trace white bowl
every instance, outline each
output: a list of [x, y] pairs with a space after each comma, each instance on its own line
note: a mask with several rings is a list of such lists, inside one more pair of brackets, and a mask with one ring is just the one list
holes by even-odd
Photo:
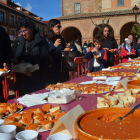
[[3, 126], [4, 124], [4, 120], [0, 119], [0, 126]]
[[58, 133], [54, 134], [48, 137], [47, 140], [71, 140], [71, 137], [67, 134], [61, 133]]
[[33, 130], [24, 130], [26, 131], [22, 131], [16, 134], [15, 138], [18, 140], [37, 140], [38, 132]]

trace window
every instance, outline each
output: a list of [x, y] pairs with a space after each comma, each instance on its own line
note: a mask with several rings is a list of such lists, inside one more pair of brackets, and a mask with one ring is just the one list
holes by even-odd
[[14, 16], [12, 15], [10, 15], [10, 25], [14, 25]]
[[74, 7], [75, 13], [76, 14], [82, 13], [80, 11], [80, 3], [75, 3]]
[[11, 35], [15, 36], [15, 30], [12, 30], [11, 28]]
[[18, 21], [22, 18], [18, 17], [17, 20]]
[[4, 24], [4, 12], [0, 11], [0, 22], [3, 22]]
[[118, 7], [124, 6], [124, 0], [118, 0]]

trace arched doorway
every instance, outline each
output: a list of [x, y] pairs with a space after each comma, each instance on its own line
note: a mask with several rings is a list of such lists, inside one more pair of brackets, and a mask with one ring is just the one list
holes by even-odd
[[134, 24], [134, 22], [130, 22], [125, 24], [124, 24], [121, 29], [120, 32], [120, 43], [123, 43], [125, 38], [129, 37], [127, 36], [130, 35], [132, 34], [134, 39], [136, 38], [134, 36], [131, 32], [132, 28]]
[[64, 29], [61, 33], [62, 37], [64, 38], [65, 42], [68, 42], [78, 40], [80, 41], [80, 44], [82, 44], [82, 36], [80, 31], [78, 31], [80, 30], [74, 27], [68, 27]]
[[[99, 31], [99, 29], [100, 28], [96, 27], [93, 32], [93, 38], [96, 36]], [[111, 28], [113, 32], [114, 35], [114, 31], [113, 28], [109, 25]], [[100, 24], [99, 27], [102, 27], [102, 24]]]

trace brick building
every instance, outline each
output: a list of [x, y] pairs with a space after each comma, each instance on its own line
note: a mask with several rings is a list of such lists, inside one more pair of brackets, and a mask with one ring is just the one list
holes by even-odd
[[[79, 39], [83, 44], [85, 40], [86, 41], [93, 41], [94, 36], [98, 33], [98, 29], [91, 21], [92, 18], [93, 22], [99, 25], [102, 25], [102, 20], [106, 18], [106, 19], [110, 18], [109, 23], [109, 25], [113, 28], [114, 34], [116, 39], [122, 43], [126, 37], [130, 34], [131, 34], [131, 30], [134, 24], [135, 20], [135, 16], [132, 9], [135, 5], [140, 6], [140, 0], [61, 0], [61, 6], [62, 16], [58, 18], [61, 22], [62, 26], [62, 35], [66, 41], [67, 42], [72, 40]], [[138, 23], [140, 23], [140, 11], [138, 11]]]
[[46, 23], [42, 21], [42, 18], [23, 8], [16, 4], [10, 0], [0, 0], [0, 26], [4, 27], [5, 29], [8, 33], [11, 39], [11, 40], [15, 37], [13, 36], [17, 36], [18, 32], [17, 34], [16, 28], [16, 24], [19, 19], [23, 17], [28, 17], [32, 18], [35, 22], [37, 27], [39, 30], [41, 35], [45, 34], [46, 28]]

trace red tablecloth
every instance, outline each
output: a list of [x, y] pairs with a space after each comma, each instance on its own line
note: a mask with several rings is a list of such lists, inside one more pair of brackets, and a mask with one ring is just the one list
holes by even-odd
[[[94, 95], [79, 95], [83, 97], [82, 99], [78, 101], [74, 101], [68, 104], [62, 105], [61, 106], [62, 110], [65, 110], [67, 112], [79, 104], [85, 111], [91, 110], [97, 108], [96, 106], [97, 102], [97, 97], [101, 97], [105, 94], [98, 94]], [[82, 77], [74, 79], [70, 81], [67, 82], [76, 82], [78, 83], [86, 81], [92, 80], [93, 77], [86, 76], [82, 76]], [[39, 133], [38, 140], [46, 140], [49, 135], [50, 131], [47, 132]], [[35, 106], [26, 108], [25, 106], [25, 110], [27, 110], [33, 108], [41, 107], [44, 105], [39, 105]], [[44, 90], [37, 91], [36, 94], [39, 93], [43, 93], [47, 91], [46, 89], [42, 89]], [[114, 70], [117, 71], [130, 71], [135, 72], [138, 70]], [[17, 101], [14, 99], [10, 100], [9, 99], [8, 103], [13, 103]], [[140, 103], [140, 99], [137, 99], [137, 103], [132, 105], [131, 107], [135, 106], [136, 104]], [[114, 94], [115, 93], [114, 90], [110, 93]], [[54, 105], [53, 103], [52, 105]]]

